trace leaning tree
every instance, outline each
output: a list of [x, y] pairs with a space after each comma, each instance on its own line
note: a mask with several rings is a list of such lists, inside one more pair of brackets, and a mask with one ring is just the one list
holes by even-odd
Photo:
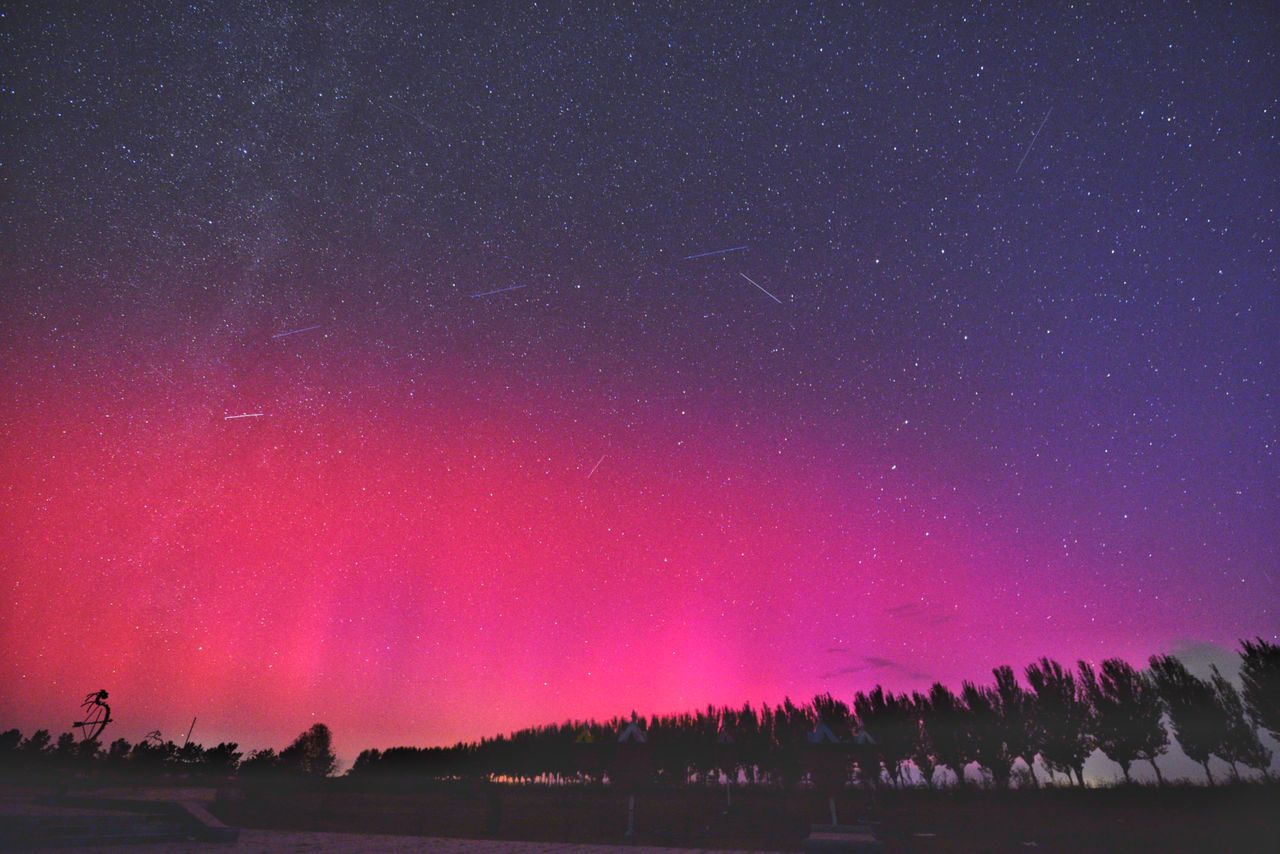
[[1130, 782], [1130, 765], [1137, 760], [1145, 760], [1151, 764], [1161, 785], [1163, 779], [1155, 758], [1168, 750], [1168, 735], [1162, 724], [1164, 705], [1151, 678], [1121, 659], [1114, 658], [1103, 661], [1098, 675], [1089, 666], [1081, 669], [1085, 689], [1093, 710], [1097, 745], [1106, 755], [1121, 766], [1125, 781]]
[[1010, 755], [1004, 735], [999, 695], [994, 688], [978, 685], [967, 680], [962, 683], [961, 699], [966, 710], [974, 759], [979, 767], [990, 772], [997, 788], [1007, 789], [1012, 770], [1012, 765], [1016, 757]]
[[1222, 707], [1213, 683], [1192, 675], [1180, 660], [1171, 655], [1151, 656], [1150, 667], [1156, 685], [1168, 711], [1174, 735], [1185, 754], [1204, 768], [1209, 785], [1215, 784], [1208, 761], [1213, 754], [1223, 758], [1229, 753], [1225, 745], [1229, 736], [1228, 716]]
[[1026, 668], [1026, 678], [1035, 696], [1035, 715], [1037, 736], [1041, 754], [1050, 769], [1070, 774], [1074, 772], [1077, 785], [1083, 786], [1083, 764], [1095, 746], [1092, 734], [1091, 710], [1087, 697], [1071, 671], [1066, 669], [1056, 661], [1045, 657]]
[[1213, 666], [1212, 681], [1219, 705], [1226, 717], [1227, 725], [1226, 736], [1223, 743], [1224, 753], [1223, 758], [1230, 764], [1235, 778], [1239, 780], [1238, 764], [1258, 769], [1268, 778], [1272, 756], [1271, 752], [1261, 741], [1257, 731], [1250, 722], [1241, 695], [1231, 683]]
[[1273, 737], [1280, 741], [1280, 646], [1258, 638], [1252, 642], [1245, 640], [1241, 641], [1242, 665], [1241, 669], [1242, 695], [1249, 714], [1256, 726], [1269, 732]]
[[994, 668], [995, 691], [998, 696], [1000, 716], [999, 720], [1006, 751], [1011, 762], [1019, 757], [1026, 763], [1033, 785], [1040, 785], [1034, 769], [1034, 763], [1038, 748], [1034, 725], [1034, 696], [1019, 684], [1013, 668], [1007, 665]]

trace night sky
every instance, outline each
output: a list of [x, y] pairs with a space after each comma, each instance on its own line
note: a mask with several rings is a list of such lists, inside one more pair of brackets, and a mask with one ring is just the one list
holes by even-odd
[[252, 3], [11, 5], [0, 20], [0, 725], [67, 729], [85, 692], [108, 688], [118, 722], [108, 736], [180, 735], [198, 714], [197, 740], [278, 746], [318, 719], [333, 727], [341, 755], [374, 745], [443, 743], [561, 719], [758, 701], [985, 677], [996, 664], [1125, 657], [1280, 633], [1279, 372], [1280, 16], [1275, 3], [1093, 4], [806, 6], [715, 4], [396, 6]]

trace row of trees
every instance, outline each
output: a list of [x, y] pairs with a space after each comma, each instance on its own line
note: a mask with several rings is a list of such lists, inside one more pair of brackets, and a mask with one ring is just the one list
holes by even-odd
[[[879, 686], [854, 695], [852, 705], [823, 694], [809, 703], [715, 708], [691, 714], [656, 716], [642, 722], [647, 731], [646, 764], [657, 780], [679, 783], [728, 780], [795, 786], [812, 770], [817, 750], [834, 750], [848, 757], [847, 770], [871, 784], [935, 786], [949, 778], [964, 786], [968, 768], [1001, 789], [1017, 778], [1026, 785], [1040, 785], [1035, 762], [1082, 785], [1085, 760], [1097, 749], [1119, 764], [1127, 781], [1134, 763], [1147, 762], [1163, 784], [1159, 758], [1167, 753], [1172, 733], [1187, 756], [1202, 765], [1212, 785], [1211, 757], [1225, 761], [1238, 779], [1240, 767], [1257, 769], [1270, 778], [1271, 753], [1259, 739], [1259, 728], [1280, 739], [1280, 646], [1261, 640], [1241, 642], [1241, 691], [1214, 668], [1209, 679], [1198, 678], [1173, 656], [1154, 656], [1142, 672], [1120, 659], [1104, 660], [1097, 669], [1083, 661], [1073, 670], [1045, 657], [1025, 668], [1023, 685], [1009, 666], [995, 668], [993, 684], [963, 683], [958, 693], [938, 682], [928, 692], [894, 693]], [[614, 763], [617, 737], [629, 721], [619, 718], [606, 721], [573, 721], [447, 747], [365, 750], [349, 773], [356, 780], [408, 774], [423, 779], [498, 779], [551, 782], [603, 782]], [[98, 768], [126, 772], [175, 772], [218, 777], [288, 775], [324, 778], [336, 770], [330, 730], [316, 723], [280, 752], [269, 749], [243, 755], [236, 743], [178, 745], [152, 736], [134, 745], [120, 738], [104, 748], [95, 741], [79, 742], [68, 732], [54, 741], [45, 729], [24, 739], [18, 729], [0, 733], [0, 768], [20, 771]], [[810, 738], [822, 721], [843, 744], [813, 745]], [[855, 732], [870, 734], [872, 741], [855, 744]]]
[[[793, 786], [806, 776], [814, 749], [807, 738], [821, 720], [848, 743], [856, 730], [866, 731], [875, 742], [851, 749], [852, 767], [864, 781], [900, 786], [919, 781], [931, 787], [949, 776], [962, 786], [970, 767], [998, 787], [1007, 787], [1016, 775], [1028, 785], [1039, 785], [1035, 762], [1082, 785], [1085, 760], [1097, 749], [1119, 764], [1127, 781], [1135, 762], [1149, 763], [1163, 784], [1158, 758], [1167, 753], [1172, 733], [1188, 757], [1201, 764], [1212, 785], [1211, 756], [1224, 760], [1238, 779], [1241, 767], [1257, 769], [1269, 778], [1272, 755], [1259, 738], [1259, 728], [1280, 739], [1280, 647], [1260, 640], [1242, 642], [1242, 692], [1214, 668], [1210, 679], [1197, 678], [1174, 656], [1154, 656], [1142, 672], [1121, 659], [1107, 659], [1097, 668], [1082, 660], [1074, 671], [1046, 657], [1025, 668], [1025, 686], [1010, 667], [995, 668], [993, 684], [964, 683], [958, 693], [939, 683], [926, 692], [894, 693], [879, 686], [856, 694], [851, 705], [824, 694], [801, 706], [787, 700], [776, 706], [707, 709], [698, 713], [652, 717], [646, 722], [652, 766], [657, 779], [678, 782], [725, 779]], [[609, 773], [609, 747], [627, 721], [617, 718], [605, 722], [573, 721], [445, 748], [396, 748], [361, 752], [350, 774], [355, 778], [407, 774], [437, 778], [494, 777], [524, 781], [600, 781]]]
[[332, 748], [332, 734], [325, 724], [316, 724], [301, 734], [287, 747], [278, 753], [273, 749], [255, 751], [245, 757], [235, 742], [224, 742], [208, 748], [193, 742], [182, 745], [153, 736], [133, 744], [123, 738], [114, 740], [104, 748], [97, 740], [79, 741], [70, 733], [62, 733], [55, 742], [48, 730], [38, 730], [25, 739], [17, 728], [0, 733], [0, 769], [23, 774], [46, 772], [73, 772], [92, 768], [123, 774], [186, 774], [222, 779], [237, 773], [246, 776], [290, 775], [322, 778], [332, 774], [337, 764]]

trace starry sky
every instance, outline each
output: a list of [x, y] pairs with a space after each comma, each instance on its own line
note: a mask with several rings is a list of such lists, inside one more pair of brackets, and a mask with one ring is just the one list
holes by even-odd
[[111, 690], [117, 736], [180, 735], [198, 714], [197, 740], [279, 746], [317, 719], [331, 725], [342, 755], [370, 746], [443, 743], [554, 720], [730, 703], [983, 677], [996, 664], [1120, 656], [1136, 661], [1190, 643], [1232, 647], [1240, 636], [1277, 636], [1280, 487], [1277, 404], [1278, 16], [1275, 4], [989, 4], [968, 13], [955, 4], [319, 4], [11, 4], [0, 19], [0, 685], [4, 726], [66, 728], [86, 691]]

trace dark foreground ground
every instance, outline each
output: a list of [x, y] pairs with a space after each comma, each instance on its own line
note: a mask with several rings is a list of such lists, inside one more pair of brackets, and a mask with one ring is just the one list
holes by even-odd
[[[735, 790], [732, 807], [726, 809], [724, 789], [705, 787], [654, 789], [636, 796], [636, 839], [625, 841], [626, 797], [608, 788], [590, 787], [490, 786], [452, 784], [412, 788], [388, 786], [374, 790], [335, 785], [317, 788], [250, 787], [214, 803], [211, 811], [229, 824], [246, 828], [614, 844], [699, 848], [780, 850], [801, 848], [812, 824], [829, 821], [825, 798], [810, 790], [789, 793], [770, 789]], [[1223, 852], [1280, 851], [1280, 785], [1238, 785], [1218, 787], [1054, 789], [1040, 791], [884, 792], [873, 798], [862, 792], [848, 792], [836, 801], [841, 821], [870, 820], [888, 852], [1007, 851], [1118, 851]]]

